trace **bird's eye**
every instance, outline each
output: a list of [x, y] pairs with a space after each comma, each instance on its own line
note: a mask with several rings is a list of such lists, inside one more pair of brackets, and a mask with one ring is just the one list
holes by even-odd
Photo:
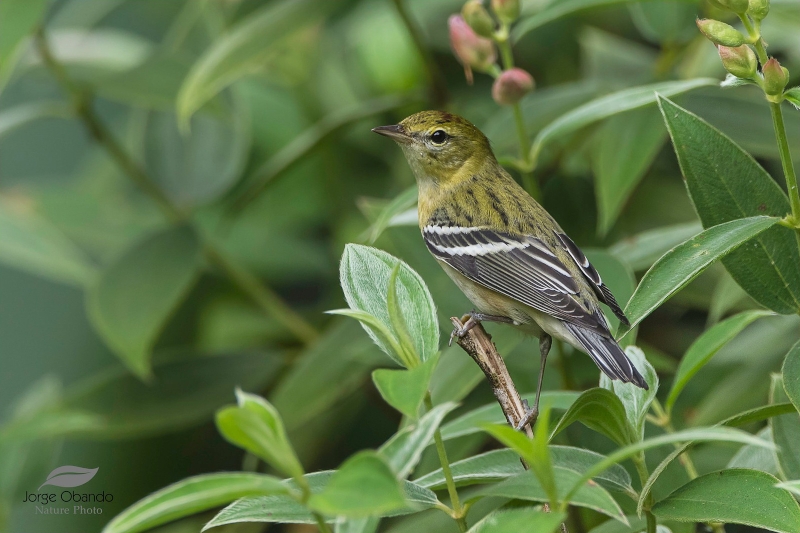
[[431, 141], [435, 144], [439, 144], [439, 145], [443, 144], [447, 139], [447, 133], [443, 130], [435, 130], [431, 135]]

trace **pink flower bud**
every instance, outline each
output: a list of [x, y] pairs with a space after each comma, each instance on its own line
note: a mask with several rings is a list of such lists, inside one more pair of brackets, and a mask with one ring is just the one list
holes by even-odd
[[757, 67], [757, 60], [754, 52], [746, 44], [736, 47], [718, 46], [718, 51], [723, 65], [728, 72], [739, 78], [748, 79], [752, 79], [755, 75]]
[[775, 58], [771, 58], [762, 66], [762, 72], [764, 79], [764, 90], [767, 95], [774, 96], [782, 94], [785, 87], [788, 82], [788, 70], [782, 67]]
[[508, 24], [512, 23], [519, 17], [520, 11], [520, 4], [519, 0], [492, 0], [491, 4], [492, 9], [500, 20]]
[[465, 69], [465, 74], [469, 83], [472, 84], [472, 68], [481, 71], [488, 71], [497, 60], [495, 47], [492, 40], [478, 36], [460, 15], [453, 15], [448, 19], [450, 42], [454, 53]]
[[495, 81], [492, 88], [492, 95], [494, 100], [501, 105], [512, 105], [518, 103], [524, 95], [532, 91], [534, 87], [534, 79], [529, 73], [519, 68], [512, 68], [512, 69], [504, 71], [501, 74]]

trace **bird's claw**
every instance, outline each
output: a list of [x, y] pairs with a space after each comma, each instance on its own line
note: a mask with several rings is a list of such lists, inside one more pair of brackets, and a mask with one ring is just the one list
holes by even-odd
[[523, 403], [526, 409], [526, 414], [522, 418], [515, 428], [518, 431], [522, 431], [524, 427], [530, 424], [532, 426], [534, 425], [539, 414], [538, 406], [534, 406], [533, 408], [529, 408], [527, 400], [523, 400]]
[[452, 346], [452, 343], [455, 337], [462, 338], [470, 331], [466, 328], [462, 327], [460, 328], [454, 328], [450, 335], [449, 341], [448, 343], [448, 347]]

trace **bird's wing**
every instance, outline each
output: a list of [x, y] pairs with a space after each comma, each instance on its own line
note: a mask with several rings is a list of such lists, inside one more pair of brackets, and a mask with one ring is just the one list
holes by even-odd
[[541, 240], [531, 236], [518, 236], [484, 228], [430, 225], [421, 230], [427, 246], [433, 255], [473, 281], [549, 315], [599, 333], [605, 337], [609, 336], [605, 319], [598, 310], [585, 308], [576, 297], [579, 291], [578, 285], [566, 267], [550, 248]]
[[599, 274], [582, 251], [578, 247], [565, 233], [556, 233], [563, 246], [580, 269], [586, 279], [590, 284], [599, 300], [609, 306], [613, 313], [626, 325], [630, 325], [629, 321], [610, 290], [603, 282]]

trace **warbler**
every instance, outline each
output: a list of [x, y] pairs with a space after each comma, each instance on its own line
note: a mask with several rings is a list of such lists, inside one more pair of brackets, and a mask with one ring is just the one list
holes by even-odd
[[609, 289], [584, 254], [546, 210], [521, 187], [497, 161], [486, 136], [475, 126], [460, 116], [440, 111], [423, 111], [410, 116], [395, 125], [375, 127], [372, 131], [393, 139], [402, 149], [418, 183], [418, 219], [423, 239], [429, 250], [452, 280], [476, 307], [463, 327], [452, 334], [461, 337], [483, 320], [509, 323], [540, 338], [541, 365], [534, 404], [519, 426], [535, 421], [547, 355], [554, 337], [588, 354], [607, 376], [647, 389], [647, 383], [610, 333], [609, 325], [599, 305], [602, 301], [625, 325], [630, 323]]

